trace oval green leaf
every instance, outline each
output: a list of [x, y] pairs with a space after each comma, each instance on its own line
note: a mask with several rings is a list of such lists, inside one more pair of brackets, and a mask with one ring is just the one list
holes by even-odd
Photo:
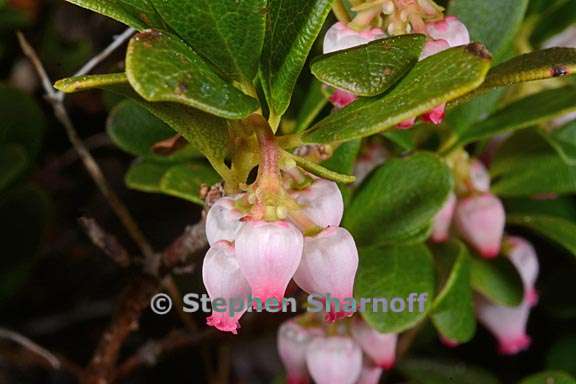
[[[397, 333], [412, 327], [426, 316], [431, 307], [434, 290], [434, 269], [432, 256], [425, 245], [421, 244], [403, 246], [360, 248], [360, 264], [355, 285], [355, 297], [358, 303], [363, 299], [387, 299], [389, 309], [385, 311], [380, 302], [374, 303], [367, 303], [365, 309], [362, 313], [363, 318], [375, 329], [383, 333]], [[391, 309], [390, 301], [394, 298], [402, 298], [406, 304], [404, 310], [395, 312]], [[408, 297], [412, 294], [414, 299], [422, 297], [421, 306], [417, 300], [412, 302], [414, 307], [410, 310]]]
[[465, 365], [460, 362], [448, 361], [440, 361], [424, 359], [410, 359], [399, 362], [398, 368], [402, 374], [416, 383], [425, 384], [500, 384], [499, 380], [491, 374], [479, 368]]
[[474, 336], [476, 328], [475, 314], [470, 281], [470, 258], [467, 248], [460, 242], [455, 241], [444, 245], [439, 245], [434, 248], [437, 263], [442, 273], [444, 283], [434, 301], [431, 316], [432, 322], [441, 335], [452, 342], [463, 343], [468, 341]]
[[418, 61], [425, 42], [425, 35], [411, 34], [377, 40], [373, 42], [346, 50], [335, 52], [316, 58], [311, 65], [311, 70], [315, 77], [329, 85], [352, 93], [359, 96], [376, 96], [383, 93], [407, 73]]
[[427, 229], [434, 216], [441, 208], [452, 189], [453, 182], [450, 170], [437, 156], [427, 153], [420, 153], [408, 158], [389, 160], [372, 174], [359, 191], [352, 201], [343, 221], [345, 227], [350, 230], [360, 246], [399, 242], [411, 238]]
[[576, 120], [561, 127], [552, 130], [551, 132], [542, 133], [552, 147], [553, 146], [567, 165], [576, 165]]
[[167, 23], [188, 45], [214, 65], [225, 78], [251, 84], [256, 76], [264, 40], [267, 0], [241, 0], [237, 1], [223, 0], [201, 0], [187, 1], [149, 0]]
[[528, 377], [522, 380], [519, 384], [576, 384], [576, 380], [570, 375], [564, 372], [558, 371], [546, 371]]
[[520, 304], [524, 296], [522, 280], [516, 269], [508, 259], [502, 257], [492, 260], [481, 259], [474, 256], [471, 260], [471, 284], [474, 290], [475, 290], [496, 304], [506, 306], [516, 306]]
[[132, 38], [128, 47], [126, 62], [126, 74], [131, 85], [145, 100], [153, 102], [174, 102], [184, 104], [218, 116], [230, 119], [238, 119], [246, 117], [258, 108], [258, 101], [246, 95], [222, 78], [194, 51], [177, 37], [164, 32], [149, 30], [138, 34]]

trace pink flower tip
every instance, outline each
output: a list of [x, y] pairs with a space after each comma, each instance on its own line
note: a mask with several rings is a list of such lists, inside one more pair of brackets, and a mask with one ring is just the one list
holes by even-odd
[[408, 119], [396, 125], [396, 128], [402, 130], [404, 130], [412, 128], [414, 126], [416, 119], [417, 118], [410, 118], [412, 119]]
[[483, 249], [480, 253], [480, 255], [484, 258], [489, 259], [493, 259], [497, 257], [500, 253], [501, 246], [500, 248], [499, 244], [498, 246]]
[[336, 89], [332, 94], [329, 99], [334, 106], [338, 108], [344, 108], [352, 103], [357, 100], [357, 96], [349, 92], [340, 89]]
[[520, 335], [520, 336], [510, 339], [500, 341], [499, 349], [499, 353], [503, 355], [513, 355], [525, 350], [528, 349], [531, 344], [531, 338], [525, 334]]
[[443, 336], [441, 336], [440, 339], [441, 343], [446, 347], [449, 348], [455, 348], [459, 346], [460, 344], [456, 341], [450, 339]]
[[539, 295], [535, 288], [531, 288], [533, 289], [529, 289], [526, 293], [526, 298], [525, 298], [528, 304], [532, 307], [536, 306], [539, 300]]
[[377, 366], [387, 371], [391, 370], [395, 365], [396, 363], [395, 359], [393, 359], [391, 360], [381, 361], [377, 363]]
[[213, 314], [207, 318], [207, 325], [214, 327], [219, 330], [225, 332], [229, 332], [235, 335], [237, 334], [237, 329], [241, 327], [238, 322], [231, 318], [227, 318], [221, 317], [216, 314]]
[[293, 376], [289, 375], [286, 379], [287, 384], [307, 384], [309, 383], [309, 379], [307, 377], [297, 376]]
[[443, 105], [438, 106], [427, 112], [421, 116], [421, 119], [426, 122], [429, 122], [435, 125], [439, 125], [443, 122], [445, 115], [445, 110], [446, 104], [441, 104]]

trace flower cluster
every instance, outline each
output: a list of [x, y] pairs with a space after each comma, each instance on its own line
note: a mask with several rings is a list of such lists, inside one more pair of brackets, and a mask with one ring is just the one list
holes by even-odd
[[[511, 262], [517, 270], [523, 282], [525, 295], [521, 305], [514, 307], [498, 306], [479, 294], [476, 298], [476, 310], [479, 321], [498, 338], [500, 352], [504, 354], [514, 354], [527, 348], [531, 342], [526, 333], [526, 326], [531, 308], [537, 303], [537, 297], [535, 286], [539, 267], [535, 249], [525, 240], [518, 237], [504, 237], [505, 215], [504, 207], [499, 199], [490, 192], [490, 176], [484, 164], [478, 159], [468, 159], [466, 155], [454, 157], [458, 165], [454, 165], [457, 178], [456, 193], [452, 193], [434, 220], [431, 238], [432, 242], [446, 242], [450, 237], [452, 227], [481, 257], [494, 258], [503, 253]], [[445, 340], [446, 345], [455, 345], [449, 340]]]
[[329, 327], [305, 315], [298, 318], [289, 320], [281, 325], [278, 332], [278, 346], [279, 354], [287, 372], [287, 383], [292, 384], [301, 384], [308, 383], [310, 375], [317, 384], [374, 384], [378, 383], [383, 371], [391, 369], [395, 363], [396, 353], [397, 334], [380, 334], [357, 316], [337, 326], [333, 325]]
[[[299, 170], [292, 170], [291, 175], [298, 174], [295, 178], [286, 177], [284, 181], [288, 195], [286, 199], [288, 207], [282, 206], [271, 207], [262, 204], [262, 190], [258, 188], [231, 196], [222, 197], [209, 210], [206, 221], [206, 232], [210, 247], [204, 261], [203, 270], [204, 284], [212, 300], [219, 298], [229, 303], [236, 299], [245, 298], [250, 295], [264, 303], [281, 302], [292, 278], [299, 287], [311, 294], [328, 295], [337, 299], [351, 298], [358, 261], [358, 254], [354, 240], [347, 230], [339, 226], [343, 213], [343, 201], [341, 193], [336, 183], [302, 174]], [[232, 315], [226, 311], [213, 313], [208, 319], [208, 324], [221, 330], [236, 333], [242, 313]], [[329, 321], [352, 315], [335, 309], [326, 315]]]
[[[427, 23], [414, 21], [418, 24], [422, 23], [422, 28], [418, 28], [418, 32], [426, 34], [428, 38], [421, 55], [421, 60], [450, 48], [471, 43], [469, 33], [465, 25], [455, 17], [449, 16], [440, 20]], [[379, 28], [368, 27], [361, 31], [357, 31], [339, 21], [329, 29], [325, 36], [323, 50], [325, 54], [347, 49], [366, 44], [375, 40], [401, 33], [391, 32], [389, 27], [387, 32]], [[358, 98], [353, 94], [337, 88], [331, 95], [330, 100], [336, 108], [344, 108], [353, 102]], [[437, 125], [442, 123], [445, 113], [445, 103], [434, 108], [421, 116], [421, 120]], [[400, 129], [409, 129], [415, 124], [416, 118], [411, 118], [396, 126]], [[408, 9], [413, 9], [414, 4], [408, 4]], [[405, 12], [406, 15], [418, 13]], [[394, 25], [393, 21], [390, 25]]]

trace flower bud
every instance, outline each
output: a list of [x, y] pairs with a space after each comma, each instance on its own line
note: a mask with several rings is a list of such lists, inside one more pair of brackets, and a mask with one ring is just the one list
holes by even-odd
[[530, 338], [526, 333], [526, 327], [530, 311], [530, 305], [525, 299], [519, 307], [506, 307], [493, 304], [483, 297], [478, 297], [476, 304], [477, 313], [479, 321], [497, 338], [499, 345], [499, 352], [510, 356], [528, 348], [531, 342]]
[[446, 50], [450, 48], [449, 44], [446, 40], [441, 39], [437, 40], [428, 40], [425, 44], [420, 56], [420, 61]]
[[303, 234], [290, 223], [286, 221], [267, 222], [263, 221], [249, 221], [242, 228], [236, 240], [236, 254], [241, 269], [252, 289], [253, 296], [261, 300], [263, 305], [268, 298], [275, 298], [280, 303], [283, 298], [287, 286], [299, 265], [302, 257], [303, 241]]
[[328, 29], [324, 39], [323, 53], [326, 54], [355, 47], [357, 46], [366, 44], [376, 39], [385, 37], [384, 32], [378, 28], [374, 28], [366, 31], [360, 32], [355, 31], [344, 24], [345, 23], [338, 22]]
[[490, 189], [490, 184], [491, 184], [489, 172], [481, 161], [477, 159], [472, 159], [470, 163], [469, 170], [470, 184], [474, 191], [483, 192], [488, 192]]
[[446, 104], [444, 103], [421, 115], [421, 118], [423, 121], [431, 123], [435, 125], [440, 125], [443, 121], [445, 116], [445, 112]]
[[449, 16], [437, 22], [429, 23], [426, 27], [428, 35], [435, 40], [439, 40], [441, 39], [447, 41], [450, 47], [453, 47], [470, 44], [470, 36], [467, 28], [459, 19], [453, 16]]
[[383, 369], [375, 365], [368, 359], [364, 359], [364, 361], [360, 377], [356, 383], [357, 384], [378, 384], [382, 375]]
[[212, 245], [221, 240], [234, 241], [243, 225], [243, 221], [240, 221], [243, 215], [240, 211], [235, 208], [235, 202], [239, 196], [237, 197], [223, 197], [216, 201], [208, 212], [206, 219], [206, 234], [209, 244]]
[[538, 300], [538, 295], [535, 289], [535, 285], [539, 270], [539, 264], [536, 252], [532, 245], [523, 238], [510, 236], [506, 238], [506, 243], [508, 247], [507, 254], [508, 257], [518, 271], [522, 279], [525, 293], [525, 299], [530, 306], [534, 306]]
[[317, 179], [308, 187], [300, 191], [293, 193], [294, 198], [302, 207], [304, 213], [317, 225], [321, 227], [336, 226], [340, 225], [344, 210], [344, 204], [341, 192], [337, 184], [334, 182], [323, 179]]
[[431, 238], [433, 242], [439, 243], [447, 241], [449, 238], [450, 233], [450, 229], [456, 205], [457, 199], [455, 194], [452, 191], [441, 209], [436, 215], [433, 221], [433, 226]]
[[332, 94], [329, 99], [332, 104], [337, 108], [344, 108], [352, 103], [357, 100], [357, 96], [351, 93], [344, 90], [336, 89]]
[[416, 120], [416, 118], [412, 118], [405, 120], [397, 124], [396, 127], [397, 129], [404, 130], [412, 128], [415, 124]]
[[312, 377], [317, 384], [354, 384], [359, 379], [362, 368], [362, 352], [359, 346], [350, 337], [336, 336], [322, 338], [317, 338], [311, 342], [307, 350], [306, 356], [307, 366]]
[[[299, 287], [310, 294], [329, 295], [331, 307], [330, 314], [327, 315], [327, 319], [332, 321], [353, 314], [345, 310], [345, 298], [353, 298], [353, 289], [355, 277], [358, 266], [358, 254], [354, 240], [346, 229], [339, 227], [328, 227], [318, 234], [304, 239], [304, 248], [302, 260], [294, 276], [294, 280]], [[340, 307], [335, 307], [338, 302]]]
[[300, 325], [296, 322], [292, 320], [288, 320], [282, 324], [279, 328], [277, 341], [279, 354], [287, 373], [287, 383], [292, 384], [304, 384], [309, 382], [309, 377], [306, 362], [306, 351], [308, 346], [315, 337], [322, 336], [324, 332], [319, 328], [306, 328]]
[[462, 236], [482, 257], [489, 258], [496, 257], [500, 251], [505, 222], [505, 213], [504, 208], [500, 200], [495, 196], [488, 193], [480, 195], [474, 195], [461, 200], [457, 204], [454, 218], [457, 229]]
[[[226, 310], [222, 312], [213, 311], [212, 315], [207, 319], [207, 324], [220, 330], [236, 334], [239, 327], [238, 320], [242, 316], [246, 309], [245, 303], [251, 291], [250, 287], [240, 270], [239, 264], [236, 258], [233, 245], [226, 241], [218, 241], [209, 249], [204, 259], [202, 270], [203, 281], [210, 298], [213, 300], [217, 298], [226, 300]], [[242, 303], [242, 309], [238, 310], [228, 306], [232, 306], [234, 302]]]
[[351, 331], [353, 337], [360, 346], [366, 355], [370, 357], [373, 362], [379, 367], [388, 370], [394, 366], [396, 357], [396, 352], [397, 334], [391, 333], [387, 334], [381, 333], [372, 328], [364, 321], [360, 319], [357, 319], [352, 322]]

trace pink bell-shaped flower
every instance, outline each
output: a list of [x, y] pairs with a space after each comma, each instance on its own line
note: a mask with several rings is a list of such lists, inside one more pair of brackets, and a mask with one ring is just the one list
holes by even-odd
[[235, 208], [235, 202], [239, 196], [233, 197], [223, 197], [216, 201], [209, 211], [206, 217], [206, 234], [209, 244], [212, 245], [221, 240], [234, 241], [244, 223], [240, 219], [244, 216], [239, 210]]
[[476, 301], [476, 310], [479, 321], [497, 338], [499, 345], [499, 352], [506, 355], [512, 355], [528, 348], [531, 342], [530, 338], [526, 332], [526, 327], [530, 312], [530, 304], [525, 300], [517, 307], [508, 307], [496, 305], [482, 297], [478, 297]]
[[431, 237], [432, 241], [438, 243], [444, 242], [448, 240], [450, 233], [450, 229], [456, 205], [457, 199], [455, 194], [452, 191], [441, 209], [436, 215], [433, 221], [433, 227]]
[[362, 351], [356, 342], [349, 337], [339, 336], [325, 337], [317, 338], [311, 342], [307, 350], [306, 359], [308, 369], [316, 384], [353, 384], [359, 379], [362, 369]]
[[481, 161], [477, 159], [472, 159], [470, 163], [469, 170], [469, 177], [470, 183], [471, 188], [475, 191], [482, 192], [489, 192], [491, 183], [490, 175], [487, 169]]
[[319, 328], [305, 328], [293, 320], [288, 320], [282, 324], [279, 328], [277, 340], [278, 350], [281, 360], [287, 372], [287, 384], [305, 384], [309, 382], [309, 376], [306, 361], [306, 354], [307, 348], [314, 338], [323, 335], [323, 331]]
[[332, 321], [346, 316], [350, 316], [354, 313], [346, 310], [346, 298], [353, 298], [353, 289], [355, 277], [358, 266], [358, 252], [353, 238], [346, 229], [339, 227], [328, 227], [318, 234], [304, 239], [304, 249], [301, 263], [294, 276], [294, 280], [299, 287], [311, 294], [326, 295], [330, 303], [330, 312], [327, 316], [328, 321]]
[[537, 255], [535, 250], [531, 244], [523, 238], [510, 236], [506, 238], [507, 251], [507, 255], [518, 271], [522, 279], [525, 293], [525, 299], [530, 306], [534, 306], [538, 300], [538, 296], [535, 285], [539, 272], [539, 264]]
[[365, 358], [363, 364], [362, 370], [359, 378], [356, 384], [378, 384], [383, 372], [383, 368], [373, 364], [370, 360]]
[[498, 256], [500, 251], [502, 238], [505, 224], [505, 210], [500, 200], [495, 196], [489, 193], [478, 195], [473, 195], [459, 201], [456, 207], [454, 220], [459, 232], [462, 236], [482, 257], [491, 258]]
[[305, 214], [317, 225], [321, 227], [336, 226], [340, 225], [344, 210], [344, 204], [341, 192], [337, 184], [331, 181], [323, 179], [316, 179], [311, 185], [304, 189], [293, 194], [294, 197], [301, 206]]
[[303, 235], [295, 226], [286, 221], [267, 222], [263, 221], [247, 221], [236, 238], [236, 254], [241, 270], [252, 289], [252, 295], [266, 305], [266, 300], [274, 298], [280, 303], [283, 298], [287, 286], [297, 269], [302, 257], [303, 243]]
[[364, 352], [373, 362], [377, 366], [386, 370], [390, 369], [395, 365], [396, 355], [397, 334], [393, 333], [386, 334], [378, 332], [372, 328], [364, 321], [360, 319], [356, 319], [352, 322], [351, 329], [352, 336], [361, 347]]
[[337, 108], [344, 108], [352, 103], [357, 100], [357, 96], [349, 92], [340, 89], [336, 89], [332, 94], [329, 99], [332, 104]]
[[443, 122], [445, 115], [446, 104], [444, 103], [421, 115], [421, 118], [423, 121], [431, 123], [435, 125], [439, 125]]
[[355, 31], [343, 23], [339, 22], [330, 27], [325, 36], [323, 47], [323, 53], [326, 54], [347, 49], [366, 44], [376, 39], [385, 37], [384, 33], [380, 28], [375, 28], [360, 32]]
[[457, 18], [453, 16], [447, 16], [442, 20], [427, 24], [426, 28], [429, 36], [435, 40], [446, 40], [450, 47], [454, 47], [470, 44], [470, 36], [467, 27]]
[[[208, 251], [204, 259], [202, 270], [203, 281], [207, 291], [211, 299], [225, 299], [225, 311], [221, 312], [213, 310], [212, 314], [207, 320], [207, 324], [220, 330], [236, 334], [239, 327], [238, 321], [246, 309], [246, 303], [251, 292], [250, 286], [244, 277], [239, 266], [232, 243], [223, 240], [215, 243]], [[237, 301], [238, 307], [234, 306]]]

